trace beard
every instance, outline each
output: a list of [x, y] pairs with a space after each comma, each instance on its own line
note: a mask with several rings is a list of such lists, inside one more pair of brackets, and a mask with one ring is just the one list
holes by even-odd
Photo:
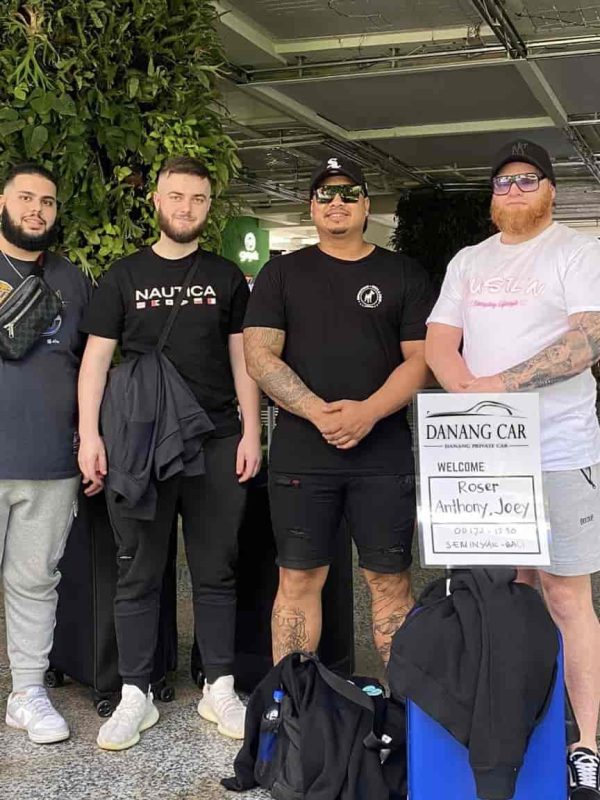
[[55, 224], [47, 228], [42, 232], [38, 234], [27, 233], [21, 226], [14, 222], [5, 205], [0, 216], [0, 229], [5, 239], [13, 245], [18, 248], [28, 252], [39, 252], [47, 250], [55, 242], [57, 232]]
[[549, 188], [544, 192], [540, 191], [535, 203], [526, 207], [501, 207], [496, 204], [495, 198], [492, 198], [491, 207], [491, 220], [499, 230], [510, 235], [522, 236], [535, 231], [542, 220], [552, 213], [553, 198]]
[[204, 229], [206, 224], [206, 220], [204, 220], [192, 228], [185, 230], [176, 229], [159, 209], [157, 216], [159, 228], [161, 232], [165, 234], [168, 238], [177, 243], [183, 244], [187, 244], [192, 242], [198, 238]]

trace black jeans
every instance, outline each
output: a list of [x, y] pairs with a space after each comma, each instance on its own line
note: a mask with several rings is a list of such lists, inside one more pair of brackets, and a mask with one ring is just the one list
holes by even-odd
[[246, 501], [246, 488], [239, 484], [234, 470], [239, 435], [208, 440], [205, 447], [206, 474], [198, 477], [175, 477], [157, 484], [158, 496], [156, 518], [151, 521], [137, 520], [124, 516], [112, 493], [108, 492], [107, 500], [117, 547], [118, 575], [115, 603], [115, 622], [119, 656], [119, 671], [124, 683], [133, 684], [146, 693], [149, 687], [157, 641], [162, 581], [167, 561], [173, 519], [178, 510], [182, 518], [186, 553], [192, 579], [195, 631], [208, 682], [233, 672], [236, 602], [235, 569], [238, 548], [237, 539]]

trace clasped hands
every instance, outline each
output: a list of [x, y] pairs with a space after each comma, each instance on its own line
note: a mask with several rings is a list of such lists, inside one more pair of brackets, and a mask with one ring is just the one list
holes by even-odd
[[346, 450], [355, 447], [372, 429], [378, 419], [369, 400], [357, 401], [346, 399], [329, 403], [322, 401], [317, 403], [310, 417], [311, 422], [315, 425], [327, 442], [338, 449]]

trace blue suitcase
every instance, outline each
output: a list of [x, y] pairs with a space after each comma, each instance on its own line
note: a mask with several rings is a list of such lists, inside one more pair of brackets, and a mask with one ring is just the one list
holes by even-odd
[[[409, 800], [477, 800], [474, 777], [469, 764], [468, 750], [441, 726], [409, 700], [407, 706], [407, 727]], [[530, 739], [524, 762], [518, 777], [514, 800], [567, 800], [566, 738], [563, 652], [561, 641], [559, 650], [557, 676], [550, 704], [543, 719], [535, 729]]]

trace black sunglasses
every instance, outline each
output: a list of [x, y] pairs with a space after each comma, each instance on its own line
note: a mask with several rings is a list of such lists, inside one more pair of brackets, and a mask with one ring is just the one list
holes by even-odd
[[358, 185], [336, 184], [331, 184], [317, 187], [314, 193], [314, 196], [318, 204], [327, 204], [333, 201], [336, 195], [345, 203], [357, 203], [360, 198], [364, 193], [362, 186]]
[[545, 180], [547, 176], [540, 176], [535, 173], [520, 173], [522, 174], [511, 175], [495, 176], [492, 180], [492, 185], [493, 193], [497, 195], [505, 195], [509, 193], [513, 182], [523, 192], [534, 192], [538, 190], [540, 181]]

